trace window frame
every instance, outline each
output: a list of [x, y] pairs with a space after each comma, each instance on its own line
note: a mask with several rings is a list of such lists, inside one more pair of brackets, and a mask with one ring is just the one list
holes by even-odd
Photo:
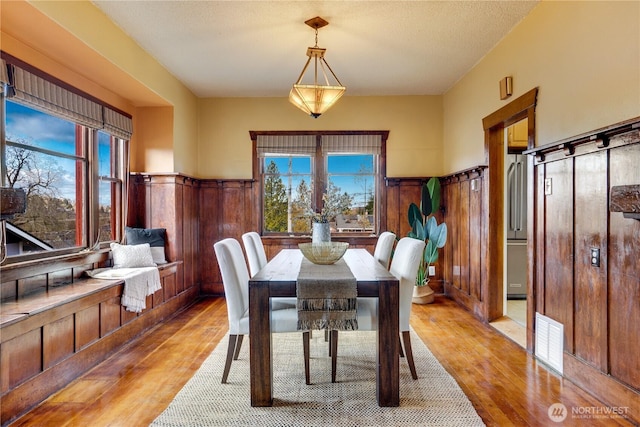
[[[314, 191], [313, 208], [322, 207], [322, 194], [326, 190], [328, 173], [326, 169], [327, 157], [322, 153], [321, 142], [323, 136], [332, 135], [344, 136], [349, 135], [375, 135], [381, 138], [380, 154], [377, 155], [376, 174], [376, 187], [378, 191], [375, 198], [375, 209], [377, 213], [374, 226], [373, 235], [378, 236], [382, 228], [386, 226], [386, 207], [387, 203], [386, 190], [386, 147], [389, 131], [369, 131], [364, 130], [360, 131], [249, 131], [252, 144], [252, 171], [254, 186], [254, 203], [255, 221], [261, 235], [277, 237], [302, 237], [302, 234], [280, 233], [272, 232], [264, 233], [264, 214], [263, 210], [264, 202], [262, 191], [263, 177], [261, 172], [262, 166], [262, 159], [258, 154], [257, 144], [258, 136], [273, 135], [314, 135], [316, 142], [316, 152], [312, 160], [312, 175], [314, 182], [323, 191]], [[333, 233], [333, 237], [363, 237], [369, 234], [356, 232], [342, 232], [337, 235]]]
[[[132, 132], [113, 120], [129, 120], [128, 127], [131, 123], [131, 116], [80, 90], [2, 51], [2, 66], [6, 62], [22, 69], [54, 85], [100, 105], [103, 110], [103, 128], [87, 126], [43, 108], [39, 108], [16, 99], [6, 98], [4, 91], [4, 83], [0, 89], [0, 119], [2, 160], [0, 160], [2, 173], [0, 179], [3, 184], [6, 172], [6, 102], [8, 100], [53, 117], [58, 117], [75, 124], [76, 154], [64, 156], [82, 161], [81, 167], [77, 166], [76, 187], [76, 202], [78, 206], [76, 212], [76, 247], [14, 255], [6, 258], [3, 262], [3, 266], [34, 260], [43, 260], [86, 252], [102, 251], [115, 241], [121, 241], [124, 235], [124, 225], [126, 217], [129, 167], [128, 161], [130, 140], [122, 137]], [[101, 184], [108, 183], [110, 187], [111, 206], [110, 211], [110, 237], [100, 239], [100, 210], [99, 189]], [[109, 158], [110, 170], [108, 175], [100, 174], [99, 155], [99, 132], [108, 135], [110, 149]], [[47, 152], [37, 147], [27, 148], [37, 152]]]

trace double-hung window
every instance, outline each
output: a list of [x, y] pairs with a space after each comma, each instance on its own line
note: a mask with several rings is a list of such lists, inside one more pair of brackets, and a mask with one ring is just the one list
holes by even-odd
[[131, 118], [77, 90], [3, 53], [1, 81], [3, 87], [1, 105], [2, 147], [2, 187], [23, 191], [26, 197], [26, 210], [6, 217], [3, 233], [3, 255], [10, 261], [53, 256], [102, 246], [121, 239], [124, 221], [128, 167], [128, 141], [131, 135]]
[[331, 132], [314, 131], [310, 132], [250, 132], [255, 147], [254, 174], [260, 186], [259, 198], [262, 232], [266, 235], [310, 235], [313, 220], [323, 220], [330, 223], [332, 233], [350, 233], [354, 235], [371, 235], [377, 233], [384, 213], [384, 196], [385, 160], [387, 131], [365, 131]]

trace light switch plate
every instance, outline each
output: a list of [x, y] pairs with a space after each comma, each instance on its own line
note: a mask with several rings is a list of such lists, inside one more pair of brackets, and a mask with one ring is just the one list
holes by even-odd
[[590, 260], [591, 266], [598, 267], [600, 267], [600, 249], [598, 248], [592, 248], [594, 247], [590, 248]]
[[429, 266], [428, 268], [428, 272], [429, 276], [435, 276], [436, 272], [435, 270], [435, 266]]
[[551, 195], [552, 193], [552, 178], [546, 178], [544, 181], [544, 194], [547, 195]]

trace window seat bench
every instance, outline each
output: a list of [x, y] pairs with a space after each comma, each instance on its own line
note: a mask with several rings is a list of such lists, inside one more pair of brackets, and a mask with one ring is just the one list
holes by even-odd
[[162, 288], [146, 298], [146, 308], [141, 313], [127, 312], [120, 302], [124, 286], [124, 280], [97, 279], [85, 276], [75, 279], [72, 283], [48, 288], [48, 290], [25, 295], [13, 300], [5, 301], [0, 304], [0, 400], [1, 424], [4, 425], [27, 411], [117, 351], [133, 338], [191, 303], [197, 296], [197, 288], [180, 286], [182, 279], [182, 261], [159, 265]]

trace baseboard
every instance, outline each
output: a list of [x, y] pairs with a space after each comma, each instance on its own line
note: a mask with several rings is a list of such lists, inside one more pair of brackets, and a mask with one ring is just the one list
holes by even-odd
[[640, 399], [640, 392], [631, 388], [576, 357], [565, 352], [563, 356], [564, 372], [564, 377], [578, 386], [605, 404], [612, 408], [628, 408], [625, 414], [632, 423], [636, 424], [640, 424], [640, 412], [637, 410]]

